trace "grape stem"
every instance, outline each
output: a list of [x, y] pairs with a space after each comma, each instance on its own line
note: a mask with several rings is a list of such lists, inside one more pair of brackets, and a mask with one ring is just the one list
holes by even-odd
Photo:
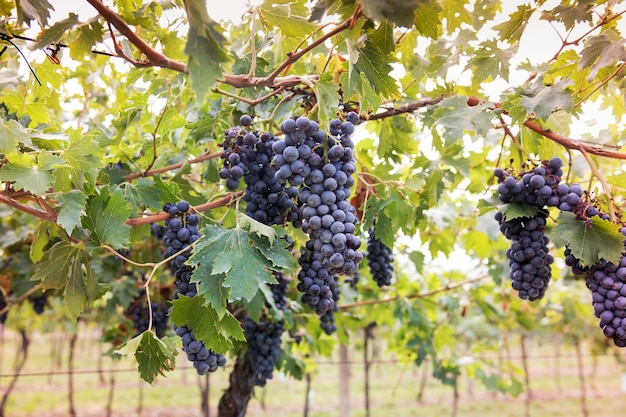
[[613, 203], [613, 198], [610, 192], [610, 186], [606, 178], [598, 169], [593, 160], [585, 150], [582, 146], [577, 150], [579, 150], [585, 158], [592, 172], [592, 176], [594, 176], [598, 179], [601, 184], [602, 188], [600, 195], [602, 195], [606, 198], [609, 215], [612, 222], [615, 223], [617, 222], [615, 211]]

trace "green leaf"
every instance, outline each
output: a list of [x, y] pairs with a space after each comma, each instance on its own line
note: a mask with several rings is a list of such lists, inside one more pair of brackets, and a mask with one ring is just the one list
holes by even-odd
[[81, 218], [85, 213], [85, 209], [87, 198], [85, 194], [77, 190], [73, 190], [69, 192], [60, 194], [57, 198], [60, 207], [58, 212], [57, 223], [63, 227], [70, 236], [75, 228], [81, 224]]
[[26, 22], [28, 25], [33, 18], [38, 22], [40, 27], [44, 27], [47, 26], [51, 10], [55, 10], [53, 6], [46, 0], [17, 0], [16, 2], [18, 18], [18, 22]]
[[44, 251], [45, 246], [49, 243], [50, 239], [49, 229], [51, 224], [47, 222], [42, 222], [37, 228], [34, 234], [33, 240], [31, 244], [29, 254], [30, 258], [34, 263], [38, 262], [43, 257]]
[[205, 304], [201, 296], [196, 295], [192, 298], [181, 296], [172, 302], [172, 310], [169, 317], [172, 322], [178, 326], [187, 326], [194, 334], [197, 340], [202, 341], [208, 349], [211, 349], [218, 353], [225, 354], [233, 345], [232, 340], [245, 341], [245, 336], [238, 320], [229, 311], [220, 319], [215, 310], [210, 306]]
[[462, 23], [471, 24], [473, 21], [473, 17], [470, 11], [466, 7], [470, 1], [466, 0], [441, 0], [440, 3], [442, 7], [442, 16], [446, 23], [446, 30], [450, 33], [461, 27]]
[[388, 20], [396, 25], [408, 28], [412, 27], [415, 19], [416, 11], [419, 3], [405, 0], [362, 0], [361, 3], [363, 7], [364, 14], [368, 17], [380, 21]]
[[505, 40], [512, 44], [519, 42], [520, 39], [535, 9], [528, 5], [520, 5], [514, 13], [510, 14], [508, 19], [493, 27], [500, 35], [500, 39]]
[[391, 65], [395, 60], [392, 56], [385, 54], [372, 40], [367, 40], [365, 46], [356, 48], [359, 55], [358, 61], [350, 67], [350, 80], [354, 83], [360, 83], [362, 74], [375, 92], [384, 97], [392, 97], [397, 90], [397, 85], [395, 80], [389, 75], [393, 69]]
[[548, 16], [563, 23], [568, 31], [574, 28], [577, 24], [586, 22], [591, 24], [593, 20], [593, 10], [596, 5], [594, 1], [577, 1], [574, 5], [560, 4], [553, 9], [545, 13], [545, 16]]
[[142, 379], [151, 384], [157, 376], [173, 370], [175, 366], [175, 357], [177, 352], [174, 346], [175, 337], [166, 337], [159, 339], [153, 331], [145, 331], [122, 345], [114, 352], [123, 355], [134, 355], [138, 363], [138, 370]]
[[78, 16], [74, 13], [69, 13], [69, 16], [65, 19], [57, 22], [52, 26], [43, 30], [38, 39], [31, 47], [31, 49], [39, 49], [55, 44], [72, 28], [79, 23]]
[[189, 262], [198, 266], [194, 272], [194, 280], [200, 283], [200, 287], [205, 286], [204, 281], [208, 280], [207, 287], [215, 288], [215, 278], [224, 276], [223, 286], [230, 289], [229, 296], [231, 300], [245, 299], [251, 301], [259, 289], [261, 283], [273, 284], [277, 283], [269, 269], [281, 268], [288, 257], [287, 251], [279, 244], [271, 245], [266, 238], [262, 238], [255, 234], [250, 234], [241, 228], [225, 229], [219, 226], [210, 225], [202, 230], [203, 236], [197, 243]]
[[94, 138], [94, 134], [82, 135], [79, 131], [74, 131], [70, 136], [70, 145], [63, 151], [62, 155], [68, 164], [68, 168], [59, 169], [59, 174], [68, 174], [72, 184], [78, 189], [83, 189], [86, 182], [90, 184], [94, 184], [98, 175], [99, 170], [104, 164], [102, 158], [103, 154], [103, 150]]
[[40, 285], [42, 289], [64, 289], [64, 295], [65, 305], [69, 314], [75, 318], [84, 310], [85, 303], [90, 299], [95, 298], [92, 289], [96, 287], [96, 281], [91, 264], [91, 258], [82, 244], [74, 244], [64, 241], [60, 241], [54, 245], [45, 253], [42, 261], [36, 264], [35, 272], [30, 280], [41, 281]]
[[589, 225], [584, 221], [577, 219], [573, 213], [562, 212], [558, 218], [558, 224], [554, 229], [551, 237], [557, 246], [565, 246], [569, 247], [572, 253], [580, 262], [584, 266], [589, 266], [594, 264], [599, 261], [604, 260], [615, 264], [619, 264], [624, 249], [624, 236], [619, 231], [621, 227], [620, 225], [601, 219], [597, 216], [592, 217]]
[[334, 82], [333, 76], [329, 73], [323, 73], [316, 83], [316, 95], [318, 104], [320, 119], [320, 123], [322, 126], [325, 122], [335, 117], [340, 100], [339, 91], [340, 88], [338, 84]]
[[216, 84], [218, 79], [222, 76], [222, 65], [229, 60], [228, 55], [223, 48], [227, 41], [223, 34], [223, 29], [207, 15], [205, 0], [184, 0], [185, 7], [189, 21], [189, 30], [184, 51], [188, 56], [187, 68], [189, 72], [193, 89], [199, 102], [202, 103], [209, 92]]
[[570, 111], [573, 105], [572, 95], [565, 87], [571, 84], [571, 80], [564, 79], [550, 86], [544, 86], [542, 80], [540, 79], [535, 82], [531, 88], [520, 91], [521, 98], [520, 103], [525, 109], [527, 114], [545, 121], [557, 110], [561, 110]]
[[37, 167], [30, 167], [14, 164], [5, 164], [0, 170], [0, 181], [9, 181], [14, 182], [13, 188], [17, 190], [23, 190], [38, 195], [44, 194], [52, 184], [55, 178], [46, 170], [42, 170]]
[[613, 65], [618, 61], [622, 61], [626, 60], [626, 40], [613, 30], [608, 30], [600, 35], [588, 38], [585, 42], [585, 48], [581, 51], [581, 55], [578, 68], [582, 69], [592, 66], [588, 78], [593, 79], [599, 70], [605, 67]]
[[130, 202], [133, 217], [137, 216], [139, 210], [143, 207], [158, 211], [161, 209], [161, 191], [155, 187], [155, 182], [150, 178], [138, 178], [135, 184], [127, 183], [123, 186], [125, 199]]
[[421, 35], [435, 39], [437, 39], [440, 33], [442, 24], [438, 14], [443, 10], [436, 2], [420, 2], [415, 12], [415, 19], [414, 23], [417, 30]]
[[479, 86], [481, 82], [494, 80], [499, 77], [507, 81], [509, 78], [509, 62], [518, 50], [518, 43], [509, 48], [504, 48], [499, 45], [497, 40], [488, 40], [481, 43], [476, 53], [469, 63], [467, 67], [471, 68], [472, 72], [472, 86]]
[[318, 26], [308, 21], [302, 16], [296, 15], [288, 5], [276, 4], [276, 1], [267, 0], [258, 8], [259, 17], [264, 26], [270, 29], [276, 29], [282, 36], [289, 37], [301, 38], [303, 33], [309, 33], [314, 32]]
[[511, 203], [499, 207], [499, 209], [504, 215], [505, 220], [508, 221], [518, 218], [530, 218], [536, 216], [537, 212], [537, 207], [535, 206], [523, 203]]
[[29, 129], [25, 128], [18, 122], [14, 120], [7, 120], [0, 118], [0, 153], [7, 155], [14, 153], [17, 151], [18, 144], [21, 143], [32, 148], [33, 145], [31, 141]]
[[130, 242], [130, 226], [125, 223], [130, 217], [132, 211], [128, 203], [124, 198], [123, 193], [119, 188], [111, 190], [108, 186], [100, 189], [100, 194], [90, 197], [87, 203], [86, 214], [82, 221], [83, 227], [92, 231], [90, 238], [99, 245], [109, 245], [116, 249], [126, 248]]

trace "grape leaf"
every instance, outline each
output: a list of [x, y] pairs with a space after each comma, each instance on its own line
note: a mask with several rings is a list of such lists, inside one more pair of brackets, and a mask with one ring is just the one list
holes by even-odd
[[538, 207], [523, 203], [511, 203], [499, 207], [499, 210], [504, 214], [506, 222], [518, 218], [530, 218], [536, 216]]
[[209, 16], [206, 10], [206, 1], [197, 1], [185, 0], [184, 2], [189, 22], [187, 41], [184, 51], [188, 56], [187, 68], [189, 72], [193, 88], [199, 103], [203, 103], [206, 96], [222, 75], [221, 65], [229, 61], [229, 57], [223, 47], [227, 42], [223, 34], [223, 29], [214, 21]]
[[109, 245], [116, 249], [128, 247], [130, 239], [130, 226], [125, 223], [128, 219], [132, 211], [128, 203], [124, 198], [122, 190], [118, 188], [112, 190], [109, 186], [100, 188], [100, 194], [90, 197], [87, 203], [86, 214], [82, 221], [82, 226], [92, 231], [90, 238], [100, 245]]
[[443, 9], [435, 2], [419, 2], [417, 9], [415, 11], [415, 19], [414, 23], [417, 30], [421, 35], [435, 39], [439, 36], [442, 24], [439, 14]]
[[218, 353], [225, 354], [233, 345], [232, 340], [245, 341], [245, 336], [238, 320], [229, 311], [220, 319], [216, 312], [210, 305], [206, 305], [202, 296], [197, 295], [193, 298], [182, 296], [172, 302], [172, 310], [169, 317], [172, 322], [178, 326], [187, 326], [194, 334], [197, 340], [202, 341], [208, 349], [211, 349]]
[[175, 366], [175, 357], [177, 353], [174, 342], [176, 339], [173, 337], [166, 337], [159, 339], [153, 331], [144, 331], [144, 332], [123, 344], [114, 352], [123, 355], [128, 355], [133, 354], [138, 362], [138, 368], [141, 378], [151, 384], [158, 375], [165, 375], [165, 372], [172, 371]]
[[34, 19], [38, 22], [40, 27], [44, 27], [48, 25], [48, 18], [50, 18], [50, 12], [55, 10], [53, 6], [46, 0], [17, 0], [16, 2], [18, 19], [18, 23], [25, 22], [30, 26], [30, 21]]
[[584, 266], [589, 266], [603, 259], [614, 264], [619, 264], [622, 254], [625, 250], [624, 245], [624, 236], [619, 231], [621, 226], [605, 220], [601, 219], [597, 216], [592, 217], [590, 226], [583, 221], [578, 219], [573, 213], [562, 212], [558, 218], [558, 224], [554, 229], [551, 237], [556, 245], [560, 247], [564, 246], [568, 246], [573, 254], [580, 262]]
[[230, 299], [235, 300], [241, 299], [252, 300], [259, 289], [259, 283], [277, 283], [269, 270], [284, 266], [285, 259], [289, 259], [287, 252], [280, 244], [270, 245], [267, 238], [262, 238], [255, 234], [250, 234], [240, 227], [228, 230], [221, 227], [211, 225], [202, 230], [204, 236], [198, 241], [189, 262], [198, 266], [194, 272], [194, 278], [202, 287], [207, 279], [207, 287], [215, 287], [215, 283], [211, 283], [215, 276], [224, 275], [223, 287], [230, 288]]
[[81, 224], [81, 218], [85, 213], [85, 207], [87, 199], [87, 196], [78, 190], [73, 190], [69, 192], [60, 194], [57, 198], [60, 207], [58, 212], [57, 223], [60, 225], [71, 235], [75, 227]]
[[575, 27], [577, 23], [587, 22], [591, 24], [593, 17], [592, 11], [595, 6], [595, 2], [585, 1], [580, 1], [572, 6], [565, 4], [561, 4], [549, 11], [545, 12], [545, 16], [550, 16], [551, 18], [560, 20], [565, 26], [569, 30]]
[[573, 105], [572, 95], [566, 88], [572, 81], [569, 79], [564, 79], [555, 83], [554, 85], [548, 86], [543, 86], [543, 80], [539, 79], [530, 88], [520, 91], [521, 98], [520, 103], [526, 110], [528, 114], [545, 121], [549, 118], [554, 111], [559, 110], [570, 110]]
[[363, 7], [364, 14], [369, 17], [379, 21], [389, 20], [399, 26], [407, 28], [412, 28], [415, 19], [416, 11], [418, 7], [418, 2], [415, 2], [403, 0], [362, 0], [361, 3]]
[[277, 5], [276, 2], [266, 1], [258, 8], [259, 17], [264, 26], [270, 29], [276, 29], [282, 35], [286, 37], [294, 37], [299, 38], [304, 33], [309, 33], [313, 32], [317, 29], [316, 25], [308, 21], [301, 16], [294, 14], [288, 5]]
[[626, 58], [626, 49], [625, 51], [626, 40], [621, 38], [614, 30], [608, 30], [600, 35], [588, 38], [585, 42], [585, 48], [581, 51], [581, 55], [579, 63], [579, 70], [591, 66], [589, 74], [589, 79], [593, 79], [599, 70], [605, 67], [612, 65], [617, 61], [624, 61]]
[[95, 183], [100, 168], [104, 165], [103, 158], [103, 150], [94, 139], [94, 135], [85, 136], [80, 131], [74, 131], [70, 136], [70, 145], [61, 153], [69, 166], [65, 168], [59, 168], [56, 174], [61, 176], [65, 175], [68, 176], [75, 188], [82, 190], [87, 182], [91, 184]]
[[333, 76], [329, 73], [323, 73], [316, 83], [316, 90], [320, 123], [322, 125], [336, 114], [336, 110], [339, 105], [340, 96], [339, 95], [339, 86], [334, 81]]
[[31, 167], [15, 164], [5, 164], [0, 170], [0, 181], [9, 181], [14, 182], [13, 187], [17, 190], [22, 190], [30, 192], [36, 195], [44, 194], [52, 184], [55, 178], [46, 170], [43, 170], [35, 166]]
[[149, 178], [138, 178], [135, 184], [127, 183], [123, 186], [125, 199], [130, 202], [130, 205], [132, 209], [132, 216], [137, 217], [140, 207], [143, 207], [158, 211], [161, 209], [161, 191], [154, 186], [154, 181]]
[[395, 61], [392, 55], [385, 54], [372, 40], [367, 40], [365, 46], [356, 48], [358, 52], [358, 60], [350, 69], [351, 76], [350, 77], [351, 83], [358, 85], [361, 81], [361, 73], [365, 76], [367, 83], [371, 85], [375, 92], [384, 97], [391, 97], [397, 90], [396, 82], [390, 74], [393, 68], [390, 63]]
[[508, 41], [513, 44], [519, 41], [523, 32], [527, 25], [530, 18], [535, 10], [535, 9], [528, 5], [519, 5], [516, 11], [509, 15], [509, 18], [502, 23], [496, 25], [493, 29], [499, 32], [500, 39]]
[[18, 144], [21, 143], [27, 146], [31, 147], [32, 145], [29, 134], [29, 129], [25, 128], [21, 124], [14, 120], [5, 120], [0, 117], [0, 153], [7, 155], [13, 153], [17, 150]]
[[32, 277], [31, 281], [42, 281], [40, 285], [42, 289], [64, 289], [64, 295], [65, 305], [69, 314], [75, 318], [83, 311], [85, 303], [96, 298], [97, 285], [93, 270], [91, 266], [91, 259], [83, 244], [74, 244], [64, 241], [60, 241], [54, 245], [45, 253], [42, 261], [36, 264], [35, 272]]
[[79, 23], [78, 16], [74, 13], [69, 13], [69, 16], [65, 19], [57, 22], [53, 25], [43, 30], [35, 43], [31, 45], [31, 49], [39, 49], [57, 43], [62, 37], [66, 33], [72, 28]]

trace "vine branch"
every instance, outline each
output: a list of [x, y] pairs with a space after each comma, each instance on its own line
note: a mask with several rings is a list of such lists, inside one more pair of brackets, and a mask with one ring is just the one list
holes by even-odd
[[405, 296], [396, 295], [396, 296], [384, 299], [375, 299], [339, 305], [338, 309], [342, 310], [357, 307], [393, 302], [402, 299], [424, 298], [443, 292], [449, 291], [471, 283], [477, 282], [488, 277], [488, 274], [458, 282], [444, 285], [444, 286], [433, 290]]
[[[239, 191], [237, 192], [228, 194], [227, 196], [217, 200], [192, 207], [193, 210], [200, 212], [214, 209], [220, 207], [227, 206], [240, 197], [243, 193], [243, 191]], [[169, 214], [170, 213], [162, 212], [161, 213], [148, 215], [147, 216], [130, 219], [125, 223], [132, 227], [168, 219], [174, 217]]]

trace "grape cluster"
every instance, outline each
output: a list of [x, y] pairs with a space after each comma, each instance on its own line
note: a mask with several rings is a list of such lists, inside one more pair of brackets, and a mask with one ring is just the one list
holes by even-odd
[[[125, 312], [125, 316], [129, 318], [133, 322], [136, 336], [148, 330], [150, 322], [150, 313], [145, 294], [145, 290], [141, 289], [138, 295], [128, 307]], [[161, 338], [166, 334], [168, 326], [168, 306], [166, 301], [156, 302], [150, 302], [150, 308], [152, 312], [152, 325], [157, 337]]]
[[362, 256], [357, 254], [361, 241], [355, 234], [356, 229], [356, 218], [353, 208], [348, 201], [354, 181], [353, 175], [356, 169], [353, 153], [354, 144], [350, 138], [354, 130], [354, 124], [336, 119], [330, 122], [330, 136], [320, 129], [319, 124], [303, 116], [293, 119], [287, 119], [280, 125], [285, 139], [274, 143], [273, 150], [275, 154], [272, 161], [277, 168], [276, 179], [281, 183], [289, 182], [292, 186], [300, 187], [297, 198], [303, 231], [309, 235], [309, 240], [313, 242], [313, 250], [321, 254], [320, 262], [332, 275], [355, 272]]
[[[3, 292], [1, 288], [0, 291], [0, 311], [2, 310], [8, 305], [4, 291]], [[7, 318], [8, 314], [8, 312], [3, 312], [5, 313], [0, 314], [0, 324], [4, 324]]]
[[257, 386], [264, 386], [267, 379], [273, 378], [273, 369], [280, 355], [280, 351], [281, 339], [284, 328], [284, 324], [282, 321], [274, 322], [267, 318], [260, 319], [258, 323], [247, 317], [244, 326], [248, 347], [246, 354], [250, 359], [253, 375], [253, 384]]
[[552, 207], [557, 207], [562, 211], [571, 212], [579, 201], [582, 194], [582, 188], [576, 183], [570, 185], [560, 182], [563, 173], [561, 168], [563, 164], [561, 158], [555, 157], [547, 161], [542, 161], [541, 165], [534, 167], [528, 171], [523, 173], [518, 180], [507, 171], [501, 168], [495, 168], [494, 174], [499, 184], [497, 190], [501, 201], [505, 203], [525, 203], [539, 208]]
[[[182, 250], [188, 248], [170, 261], [170, 267], [176, 278], [176, 291], [174, 295], [175, 299], [182, 295], [193, 298], [197, 293], [196, 285], [189, 282], [194, 268], [185, 264], [191, 253], [189, 246], [201, 237], [198, 230], [199, 216], [194, 213], [190, 213], [190, 204], [184, 200], [174, 204], [166, 203], [162, 209], [173, 217], [165, 221], [166, 230], [163, 236], [163, 241], [166, 246], [163, 257], [168, 258]], [[192, 331], [186, 326], [174, 327], [176, 334], [181, 338], [184, 351], [199, 375], [203, 375], [207, 373], [216, 371], [218, 367], [226, 365], [226, 358], [210, 349], [207, 349], [203, 342], [196, 339]]]
[[28, 299], [34, 310], [37, 315], [42, 315], [48, 305], [48, 293], [43, 291], [40, 295], [30, 296]]
[[337, 331], [337, 327], [335, 322], [334, 313], [338, 310], [337, 303], [341, 295], [337, 278], [334, 278], [333, 282], [330, 288], [333, 298], [335, 302], [332, 308], [325, 312], [320, 318], [320, 326], [327, 335], [331, 335]]
[[376, 238], [374, 230], [372, 228], [369, 232], [369, 236], [367, 246], [367, 256], [368, 266], [371, 272], [372, 277], [377, 284], [379, 288], [381, 287], [390, 285], [394, 270], [393, 261], [394, 261], [392, 249], [378, 239]]
[[[250, 361], [253, 377], [253, 384], [257, 386], [265, 386], [267, 379], [273, 378], [273, 370], [280, 355], [281, 338], [284, 330], [284, 321], [273, 321], [265, 315], [257, 323], [248, 316], [245, 321], [244, 328], [248, 346], [246, 353]], [[278, 271], [275, 275], [278, 283], [271, 286], [274, 303], [279, 310], [283, 310], [287, 308], [286, 292], [290, 279]]]
[[[579, 184], [569, 185], [561, 182], [563, 164], [561, 158], [555, 157], [549, 160], [545, 160], [516, 177], [508, 171], [501, 168], [495, 168], [494, 175], [498, 181], [497, 192], [502, 203], [523, 203], [537, 208], [536, 215], [529, 217], [523, 217], [507, 220], [502, 212], [497, 212], [495, 217], [504, 236], [511, 240], [511, 246], [507, 251], [513, 288], [517, 291], [520, 298], [533, 301], [543, 297], [551, 277], [551, 265], [554, 261], [547, 247], [549, 240], [545, 233], [546, 220], [548, 216], [547, 207], [557, 207], [562, 211], [575, 211], [581, 204], [582, 189]], [[530, 168], [525, 163], [524, 168]]]
[[533, 217], [527, 217], [517, 218], [507, 221], [502, 213], [496, 213], [496, 218], [500, 223], [500, 230], [511, 241], [511, 245], [506, 254], [509, 260], [510, 271], [509, 275], [512, 280], [512, 288], [518, 292], [518, 296], [522, 299], [536, 300], [543, 297], [551, 278], [551, 270], [550, 266], [554, 261], [553, 256], [549, 254], [548, 244], [549, 240], [544, 231], [548, 214], [547, 210], [541, 210]]
[[[570, 266], [574, 275], [584, 275], [586, 286], [592, 291], [592, 303], [595, 315], [599, 320], [599, 326], [607, 338], [612, 339], [615, 345], [619, 347], [626, 347], [626, 238], [624, 238], [624, 250], [618, 264], [602, 260], [590, 266], [582, 266], [580, 262], [573, 254], [570, 248], [566, 247], [564, 252], [566, 265]], [[606, 213], [601, 213], [596, 207], [588, 206], [584, 213], [595, 213], [587, 217], [597, 216], [608, 221], [609, 217]], [[620, 227], [620, 233], [626, 237], [626, 233], [626, 226]], [[596, 210], [588, 210], [592, 207]]]
[[[220, 177], [226, 180], [226, 185], [229, 190], [235, 190], [239, 187], [242, 177], [246, 185], [245, 193], [243, 199], [247, 202], [246, 209], [247, 215], [264, 224], [273, 225], [283, 224], [287, 221], [298, 223], [298, 213], [294, 200], [299, 192], [295, 186], [287, 187], [277, 181], [275, 177], [277, 167], [272, 164], [273, 150], [274, 143], [279, 140], [271, 133], [248, 132], [244, 129], [237, 127], [226, 131], [226, 138], [223, 144], [224, 150], [223, 156], [224, 166], [220, 172]], [[241, 125], [248, 128], [252, 120], [249, 115], [243, 115], [240, 120]]]
[[346, 277], [344, 282], [345, 282], [351, 287], [349, 288], [355, 289], [357, 285], [361, 278], [359, 271], [355, 271], [351, 276]]
[[[272, 162], [277, 169], [275, 177], [279, 183], [298, 187], [297, 202], [302, 229], [309, 237], [299, 259], [301, 270], [298, 276], [299, 281], [298, 290], [304, 293], [301, 299], [321, 316], [334, 305], [330, 288], [336, 275], [354, 273], [363, 257], [358, 250], [361, 244], [359, 237], [355, 235], [357, 219], [353, 208], [348, 200], [351, 194], [350, 188], [355, 184], [352, 175], [356, 172], [351, 135], [354, 131], [354, 124], [349, 121], [343, 122], [338, 119], [330, 121], [330, 136], [324, 132], [316, 121], [301, 116], [294, 119], [286, 119], [281, 125], [281, 130], [284, 134], [283, 140], [275, 142], [272, 147], [274, 154]], [[355, 119], [351, 113], [348, 119]]]

